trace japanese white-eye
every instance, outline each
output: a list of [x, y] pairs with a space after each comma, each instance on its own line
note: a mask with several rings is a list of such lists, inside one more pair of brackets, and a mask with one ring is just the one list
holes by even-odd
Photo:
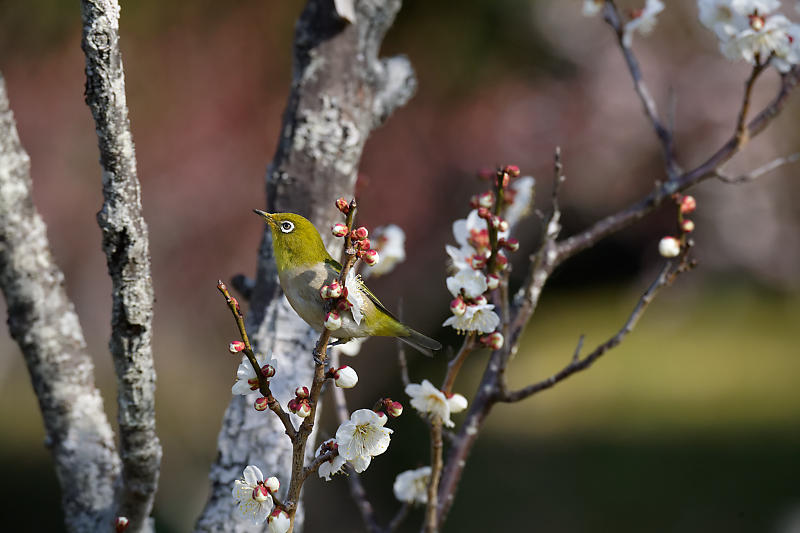
[[[274, 254], [280, 285], [290, 304], [300, 317], [318, 332], [325, 328], [326, 302], [319, 291], [325, 285], [329, 285], [340, 277], [342, 266], [330, 256], [317, 229], [310, 221], [300, 215], [292, 213], [268, 213], [258, 210], [253, 210], [264, 218], [271, 230]], [[395, 337], [427, 355], [442, 348], [440, 343], [412, 329], [398, 320], [358, 278], [354, 278], [349, 287], [358, 291], [359, 297], [347, 299], [356, 301], [356, 306], [340, 313], [342, 326], [331, 331], [331, 335], [343, 342], [356, 337], [382, 336]]]

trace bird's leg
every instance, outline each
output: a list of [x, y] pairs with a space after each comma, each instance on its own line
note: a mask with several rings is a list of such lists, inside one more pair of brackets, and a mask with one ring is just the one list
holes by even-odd
[[333, 342], [329, 344], [328, 343], [328, 348], [329, 348], [340, 345], [345, 344], [351, 340], [352, 339], [338, 339]]

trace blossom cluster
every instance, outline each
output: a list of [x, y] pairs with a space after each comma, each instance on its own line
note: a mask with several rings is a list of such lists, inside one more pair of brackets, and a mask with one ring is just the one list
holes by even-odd
[[248, 465], [243, 472], [243, 478], [235, 480], [231, 495], [237, 503], [237, 517], [259, 525], [268, 519], [268, 532], [273, 533], [284, 533], [290, 529], [290, 519], [287, 513], [279, 506], [275, 506], [272, 495], [276, 494], [280, 486], [279, 480], [275, 477], [265, 478], [261, 470], [256, 465]]
[[675, 195], [674, 199], [678, 206], [678, 228], [680, 235], [679, 237], [671, 236], [666, 236], [661, 239], [658, 246], [660, 255], [669, 258], [678, 256], [681, 252], [686, 241], [686, 235], [695, 230], [695, 222], [685, 217], [695, 211], [697, 205], [694, 197], [689, 195]]
[[452, 315], [442, 325], [452, 327], [461, 333], [478, 333], [489, 334], [495, 331], [500, 322], [492, 304], [488, 303], [486, 293], [498, 287], [502, 273], [508, 269], [507, 251], [516, 251], [519, 247], [518, 240], [509, 237], [510, 228], [526, 213], [533, 195], [533, 177], [519, 178], [520, 172], [518, 167], [510, 165], [494, 172], [491, 189], [472, 197], [470, 205], [472, 209], [466, 219], [456, 220], [453, 224], [453, 233], [458, 246], [446, 245], [446, 251], [450, 258], [452, 273], [446, 280], [447, 287], [453, 296], [450, 308]]
[[389, 448], [391, 429], [384, 427], [389, 417], [383, 411], [374, 411], [370, 409], [359, 409], [352, 413], [349, 420], [342, 423], [337, 430], [334, 438], [322, 443], [315, 453], [319, 457], [333, 450], [337, 452], [319, 467], [318, 476], [329, 481], [332, 475], [340, 473], [345, 463], [350, 463], [356, 472], [361, 473], [370, 465], [372, 458], [385, 452]]
[[725, 56], [732, 60], [744, 60], [752, 64], [762, 63], [769, 60], [780, 72], [787, 72], [794, 65], [800, 63], [800, 25], [794, 23], [781, 13], [775, 13], [781, 6], [780, 0], [698, 0], [699, 17], [701, 22], [715, 33], [720, 42], [720, 49]]

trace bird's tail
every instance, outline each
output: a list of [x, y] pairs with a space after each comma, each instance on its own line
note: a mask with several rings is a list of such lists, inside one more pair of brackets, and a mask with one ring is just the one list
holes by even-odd
[[439, 342], [420, 333], [408, 327], [408, 335], [397, 336], [398, 339], [411, 346], [425, 355], [429, 357], [434, 356], [433, 352], [441, 350], [442, 346]]

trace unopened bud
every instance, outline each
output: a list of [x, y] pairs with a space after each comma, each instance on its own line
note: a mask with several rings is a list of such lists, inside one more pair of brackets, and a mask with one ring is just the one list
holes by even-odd
[[403, 406], [400, 402], [394, 401], [390, 399], [386, 399], [384, 403], [385, 405], [386, 413], [389, 417], [394, 418], [400, 417], [403, 411]]
[[510, 179], [510, 177], [508, 173], [502, 170], [497, 172], [496, 179], [496, 185], [502, 188], [508, 187]]
[[368, 231], [366, 227], [362, 226], [357, 228], [352, 232], [352, 237], [356, 240], [362, 240], [367, 238], [368, 236]]
[[486, 297], [482, 295], [479, 295], [479, 296], [473, 299], [473, 304], [478, 305], [484, 305], [488, 303]]
[[690, 220], [684, 220], [681, 224], [681, 230], [686, 233], [690, 233], [690, 232], [694, 231], [695, 227], [694, 221]]
[[244, 342], [240, 341], [232, 341], [229, 345], [228, 349], [232, 353], [238, 353], [242, 351], [245, 347], [245, 346]]
[[487, 259], [482, 256], [477, 254], [473, 254], [469, 259], [470, 266], [476, 270], [480, 270], [486, 266]]
[[487, 285], [487, 289], [492, 290], [496, 289], [499, 285], [500, 279], [496, 274], [489, 274], [486, 278]]
[[332, 234], [336, 237], [343, 237], [347, 234], [348, 230], [346, 224], [337, 223], [332, 226], [331, 229]]
[[300, 386], [302, 387], [297, 387], [295, 390], [295, 395], [299, 398], [303, 399], [308, 397], [310, 393], [308, 388], [304, 386]]
[[498, 332], [492, 332], [494, 333], [480, 337], [480, 342], [493, 350], [499, 350], [503, 345], [504, 339], [502, 334]]
[[276, 370], [272, 365], [268, 364], [267, 364], [261, 367], [261, 369], [262, 375], [268, 379], [269, 379], [275, 376]]
[[470, 200], [470, 206], [472, 209], [476, 209], [480, 207], [479, 202], [479, 198], [477, 195], [473, 195]]
[[365, 251], [362, 259], [367, 265], [372, 266], [376, 265], [379, 261], [379, 255], [377, 251], [373, 249], [370, 249]]
[[117, 533], [122, 533], [128, 528], [129, 524], [129, 519], [124, 516], [118, 516], [115, 520], [114, 526]]
[[363, 240], [362, 240], [357, 244], [360, 249], [365, 251], [370, 249], [371, 248], [371, 244], [368, 238]]
[[264, 485], [260, 483], [254, 487], [252, 494], [252, 499], [257, 502], [262, 503], [270, 498], [268, 489]]
[[504, 219], [498, 217], [499, 219], [497, 224], [497, 228], [499, 232], [503, 233], [509, 231], [509, 226], [508, 222]]
[[254, 402], [254, 409], [257, 411], [263, 411], [267, 409], [268, 407], [268, 403], [267, 398], [262, 396], [262, 397], [257, 398]]
[[451, 301], [450, 305], [450, 309], [453, 314], [457, 316], [462, 316], [466, 311], [466, 304], [463, 299], [459, 296]]
[[504, 243], [505, 248], [512, 252], [518, 251], [519, 247], [519, 241], [515, 238], [508, 238]]
[[287, 513], [281, 508], [276, 506], [268, 517], [268, 528], [270, 532], [279, 533], [284, 533], [288, 531], [291, 525], [290, 519]]
[[333, 281], [328, 287], [328, 293], [330, 298], [337, 298], [342, 296], [343, 291], [344, 287], [337, 281]]
[[680, 243], [676, 237], [668, 236], [661, 239], [658, 246], [659, 252], [663, 257], [669, 258], [678, 256], [680, 253]]
[[287, 402], [287, 409], [292, 413], [296, 413], [298, 409], [299, 405], [299, 399], [295, 397], [294, 397]]
[[280, 483], [277, 477], [272, 476], [268, 478], [264, 481], [264, 485], [270, 493], [274, 494], [278, 491], [280, 487]]
[[518, 166], [516, 165], [508, 165], [504, 168], [504, 172], [508, 174], [512, 177], [518, 177], [520, 174], [520, 170]]
[[492, 218], [492, 215], [488, 208], [482, 207], [477, 210], [477, 213], [479, 217], [488, 221]]
[[498, 253], [495, 258], [496, 265], [497, 265], [500, 270], [505, 270], [508, 266], [508, 258], [504, 255], [502, 253]]
[[331, 294], [330, 285], [324, 285], [320, 288], [319, 293], [322, 299], [328, 299], [332, 297]]
[[335, 204], [338, 210], [344, 214], [348, 214], [349, 212], [349, 204], [345, 198], [341, 197], [336, 200]]
[[681, 214], [688, 214], [692, 212], [696, 209], [696, 201], [694, 197], [690, 195], [687, 195], [682, 198], [680, 202], [680, 210]]
[[493, 206], [494, 200], [494, 196], [491, 191], [487, 191], [477, 196], [477, 206], [489, 209]]
[[335, 385], [341, 388], [352, 388], [358, 383], [358, 376], [356, 372], [351, 366], [344, 365], [333, 371], [333, 376]]
[[342, 320], [338, 312], [332, 311], [326, 315], [324, 325], [329, 330], [336, 330], [340, 328], [342, 324]]
[[466, 409], [468, 405], [467, 398], [460, 394], [457, 393], [453, 394], [446, 395], [448, 406], [451, 413], [457, 413], [462, 411]]
[[308, 417], [311, 413], [311, 408], [310, 404], [307, 399], [302, 399], [297, 402], [297, 408], [295, 414], [303, 418]]

